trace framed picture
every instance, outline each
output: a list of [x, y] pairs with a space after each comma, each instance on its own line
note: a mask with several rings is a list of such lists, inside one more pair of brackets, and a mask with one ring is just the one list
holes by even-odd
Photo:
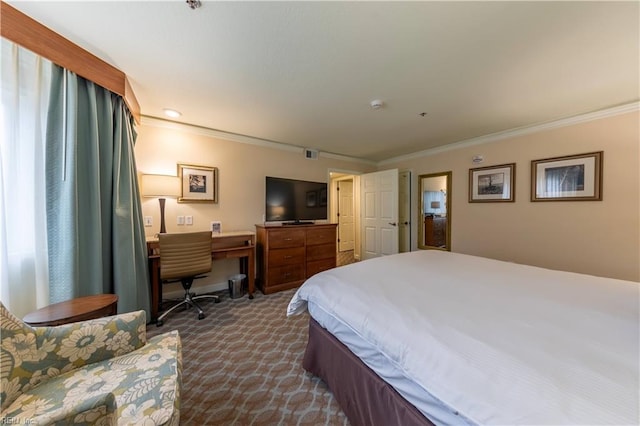
[[184, 164], [178, 164], [178, 175], [181, 181], [181, 190], [178, 199], [179, 203], [199, 202], [214, 203], [218, 202], [217, 178], [218, 170], [214, 167], [201, 166]]
[[531, 201], [602, 201], [602, 169], [603, 151], [531, 161]]
[[469, 169], [469, 202], [515, 202], [515, 163]]

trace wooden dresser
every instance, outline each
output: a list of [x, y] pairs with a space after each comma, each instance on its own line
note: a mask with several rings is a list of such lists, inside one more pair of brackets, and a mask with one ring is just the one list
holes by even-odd
[[447, 217], [440, 217], [426, 216], [424, 220], [425, 244], [429, 246], [440, 247], [446, 246], [446, 241]]
[[314, 274], [336, 267], [336, 224], [320, 224], [318, 225], [298, 225], [274, 226], [256, 225], [257, 284], [264, 294], [269, 294], [275, 292], [297, 287]]

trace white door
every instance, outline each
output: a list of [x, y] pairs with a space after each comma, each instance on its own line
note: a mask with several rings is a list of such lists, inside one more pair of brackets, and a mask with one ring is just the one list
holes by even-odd
[[411, 220], [411, 172], [409, 171], [399, 172], [399, 218], [398, 222], [399, 234], [399, 250], [401, 253], [411, 251], [411, 237], [412, 233]]
[[363, 260], [380, 256], [398, 253], [399, 246], [398, 233], [398, 169], [394, 169], [361, 175], [361, 180], [362, 256]]
[[355, 225], [354, 207], [353, 180], [342, 180], [337, 182], [338, 198], [338, 227], [339, 251], [346, 251], [354, 249], [355, 233], [354, 223]]

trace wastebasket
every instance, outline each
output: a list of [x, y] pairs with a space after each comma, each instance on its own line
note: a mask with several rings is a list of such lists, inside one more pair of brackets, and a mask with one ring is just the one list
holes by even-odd
[[243, 290], [243, 282], [246, 277], [246, 274], [237, 274], [229, 277], [228, 281], [229, 293], [231, 299], [241, 298], [244, 294]]

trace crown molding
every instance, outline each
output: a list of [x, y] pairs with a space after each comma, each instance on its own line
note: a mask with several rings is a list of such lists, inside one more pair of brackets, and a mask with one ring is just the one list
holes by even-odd
[[378, 162], [355, 157], [351, 157], [343, 155], [320, 151], [320, 156], [325, 158], [342, 161], [346, 161], [354, 163], [367, 164], [367, 165], [376, 166], [379, 164]]
[[[147, 126], [181, 131], [197, 135], [258, 146], [290, 152], [298, 153], [303, 156], [305, 148], [260, 138], [237, 134], [195, 125], [182, 123], [150, 116], [142, 115], [140, 124]], [[320, 151], [318, 156], [330, 159], [373, 165], [378, 163], [362, 159]]]
[[420, 151], [413, 153], [384, 160], [377, 163], [380, 166], [419, 158], [433, 155], [444, 152], [493, 142], [509, 138], [521, 136], [592, 121], [632, 112], [640, 111], [640, 102], [635, 102], [593, 112], [578, 115], [556, 120], [494, 133]]
[[[415, 159], [440, 153], [493, 142], [506, 139], [597, 120], [640, 110], [640, 101], [623, 105], [543, 123], [517, 128], [473, 138], [388, 159], [378, 162], [337, 154], [319, 151], [319, 156], [324, 158], [370, 165], [379, 166]], [[273, 141], [209, 128], [195, 125], [182, 123], [150, 116], [142, 115], [140, 123], [147, 126], [176, 130], [198, 135], [285, 151], [303, 154], [305, 148]]]

